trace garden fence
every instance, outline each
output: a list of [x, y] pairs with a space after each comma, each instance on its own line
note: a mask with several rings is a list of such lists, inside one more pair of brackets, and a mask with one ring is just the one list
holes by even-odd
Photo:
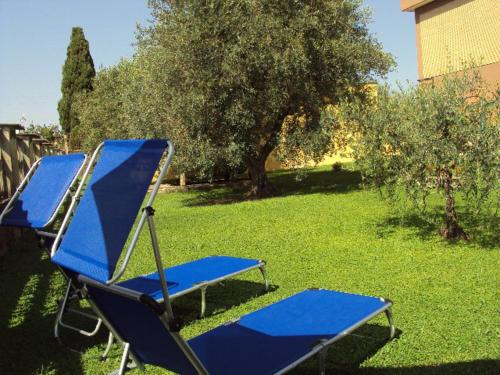
[[[24, 127], [18, 124], [0, 124], [0, 209], [6, 202], [6, 200], [14, 194], [18, 185], [23, 179], [35, 161], [43, 156], [49, 155], [59, 154], [63, 152], [54, 144], [44, 139], [36, 134], [23, 132]], [[20, 236], [21, 231], [5, 228], [0, 228], [0, 256], [6, 252], [8, 244], [15, 238]]]

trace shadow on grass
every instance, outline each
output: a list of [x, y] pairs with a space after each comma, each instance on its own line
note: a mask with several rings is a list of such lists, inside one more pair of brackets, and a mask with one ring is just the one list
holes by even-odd
[[[500, 369], [500, 361], [492, 359], [485, 359], [466, 362], [451, 363], [426, 366], [402, 367], [395, 368], [354, 367], [350, 368], [338, 366], [333, 366], [327, 365], [327, 374], [344, 375], [480, 375], [495, 375], [499, 373]], [[318, 375], [318, 368], [309, 368], [302, 367], [289, 373], [295, 375]]]
[[[443, 214], [436, 210], [423, 216], [418, 214], [409, 214], [402, 217], [392, 216], [377, 224], [377, 236], [381, 238], [387, 237], [398, 231], [400, 227], [414, 229], [417, 237], [423, 240], [428, 240], [434, 238], [439, 238], [439, 229], [443, 222]], [[474, 217], [473, 215], [463, 212], [459, 212], [458, 216], [460, 224], [471, 237], [467, 243], [476, 244], [483, 248], [488, 249], [498, 248], [500, 241], [500, 218], [492, 214], [484, 214]], [[450, 244], [455, 243], [451, 240]]]
[[[212, 286], [207, 289], [206, 298], [206, 311], [205, 316], [207, 317], [219, 314], [234, 307], [267, 293], [270, 293], [277, 290], [278, 286], [274, 285], [270, 285], [268, 291], [266, 291], [263, 283], [254, 282], [242, 280], [233, 279], [227, 280], [222, 284]], [[200, 293], [193, 292], [174, 300], [173, 305], [174, 313], [182, 318], [185, 325], [189, 324], [199, 319], [200, 305]]]
[[[2, 300], [0, 311], [0, 374], [31, 374], [49, 370], [59, 373], [83, 374], [79, 355], [66, 350], [53, 339], [53, 328], [55, 316], [55, 305], [51, 299], [57, 299], [61, 295], [53, 296], [49, 293], [51, 284], [56, 277], [57, 270], [51, 265], [42, 250], [38, 249], [34, 238], [23, 237], [23, 241], [18, 241], [11, 249], [8, 255], [0, 260], [0, 293]], [[84, 348], [89, 347], [92, 343], [88, 343]]]
[[[389, 327], [376, 324], [366, 324], [358, 329], [352, 334], [348, 335], [332, 345], [328, 350], [327, 354], [326, 363], [327, 373], [343, 373], [344, 370], [347, 373], [355, 373], [360, 370], [359, 365], [377, 353], [382, 347], [388, 343]], [[318, 372], [318, 360], [311, 359], [289, 373], [294, 375], [303, 374], [312, 374], [316, 375]], [[395, 340], [402, 334], [402, 330], [396, 329]]]
[[[492, 375], [500, 373], [500, 360], [486, 359], [464, 362], [431, 365], [427, 366], [397, 367], [376, 368], [372, 367], [361, 367], [362, 363], [371, 357], [387, 343], [388, 327], [374, 324], [366, 324], [352, 334], [333, 344], [328, 351], [326, 362], [326, 373], [340, 375], [422, 375], [456, 375], [477, 374]], [[313, 358], [289, 373], [293, 375], [318, 375], [318, 358]], [[396, 329], [395, 341], [403, 332]]]
[[[297, 173], [293, 171], [280, 171], [269, 175], [270, 182], [278, 193], [271, 198], [293, 195], [300, 195], [320, 193], [328, 194], [341, 193], [346, 193], [360, 189], [361, 179], [361, 174], [357, 171], [345, 170], [334, 172], [327, 170], [316, 170], [312, 169], [307, 171], [306, 176], [300, 181], [296, 179]], [[249, 189], [249, 184], [241, 183], [230, 187], [207, 187], [196, 190], [200, 193], [183, 201], [186, 206], [205, 206], [221, 204], [231, 204], [249, 200], [246, 194]]]

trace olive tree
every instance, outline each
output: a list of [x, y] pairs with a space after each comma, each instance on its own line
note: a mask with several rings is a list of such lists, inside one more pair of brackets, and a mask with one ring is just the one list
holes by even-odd
[[174, 1], [150, 0], [154, 18], [152, 26], [143, 30], [139, 39], [139, 51], [150, 54], [155, 82], [159, 87], [169, 120], [179, 125], [187, 139], [191, 140], [192, 151], [212, 156], [203, 159], [220, 158], [230, 164], [247, 166], [252, 183], [252, 194], [259, 196], [266, 195], [272, 190], [265, 173], [265, 162], [270, 153], [280, 144], [280, 140], [287, 140], [291, 151], [301, 150], [321, 156], [330, 146], [329, 121], [321, 121], [324, 105], [338, 103], [340, 99], [358, 93], [356, 89], [386, 73], [393, 64], [392, 58], [382, 51], [381, 45], [368, 33], [369, 11], [363, 8], [360, 0], [318, 0], [314, 1], [254, 0], [200, 1], [196, 0]]
[[407, 196], [418, 206], [424, 207], [426, 199], [432, 191], [436, 191], [443, 197], [443, 224], [439, 233], [446, 239], [469, 239], [460, 223], [456, 208], [457, 193], [463, 193], [465, 204], [472, 213], [477, 212], [485, 205], [498, 204], [498, 183], [500, 176], [499, 92], [485, 85], [477, 71], [473, 70], [463, 74], [449, 75], [438, 81], [404, 88], [394, 92], [387, 87], [381, 87], [378, 95], [372, 103], [351, 103], [343, 106], [343, 114], [359, 126], [358, 142], [355, 148], [356, 157], [366, 178], [377, 186], [387, 186], [391, 198], [396, 198], [399, 186], [403, 188]]

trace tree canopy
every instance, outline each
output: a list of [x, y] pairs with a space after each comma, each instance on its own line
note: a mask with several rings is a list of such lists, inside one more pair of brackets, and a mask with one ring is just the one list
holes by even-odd
[[191, 144], [193, 153], [202, 149], [204, 154], [225, 160], [230, 165], [247, 165], [252, 182], [254, 195], [266, 195], [270, 190], [264, 167], [267, 157], [283, 139], [293, 140], [291, 151], [301, 150], [312, 155], [323, 155], [330, 146], [330, 123], [322, 120], [322, 112], [326, 104], [338, 103], [340, 99], [362, 93], [357, 89], [388, 72], [393, 63], [391, 56], [382, 51], [381, 45], [368, 33], [369, 12], [362, 8], [359, 0], [285, 1], [281, 0], [175, 1], [151, 0], [155, 20], [152, 26], [142, 30], [139, 42], [139, 52], [150, 56], [153, 81], [159, 87], [160, 101], [168, 113], [168, 120], [182, 128], [182, 134], [189, 140], [184, 146]]
[[79, 125], [79, 121], [74, 109], [74, 103], [78, 94], [92, 90], [92, 81], [95, 75], [93, 60], [90, 53], [88, 41], [85, 38], [82, 27], [73, 27], [69, 45], [67, 49], [67, 57], [63, 67], [63, 72], [61, 87], [62, 97], [58, 104], [58, 108], [60, 120], [60, 124], [66, 136]]
[[200, 140], [190, 139], [181, 125], [170, 118], [168, 108], [163, 102], [160, 87], [154, 80], [151, 73], [151, 54], [144, 55], [136, 54], [133, 59], [124, 59], [115, 65], [101, 69], [97, 74], [93, 82], [93, 90], [77, 96], [74, 107], [80, 123], [73, 133], [74, 137], [79, 139], [83, 148], [90, 152], [101, 142], [108, 137], [116, 139], [166, 137], [174, 142], [176, 149], [176, 155], [172, 163], [176, 173], [188, 173], [190, 177], [203, 178], [211, 177], [226, 164], [219, 153], [214, 153], [212, 149]]

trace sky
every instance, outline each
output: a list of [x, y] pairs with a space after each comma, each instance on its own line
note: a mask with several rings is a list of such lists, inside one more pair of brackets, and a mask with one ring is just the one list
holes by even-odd
[[[23, 116], [27, 124], [57, 124], [59, 120], [57, 109], [57, 103], [61, 97], [60, 87], [62, 76], [62, 67], [64, 63], [72, 26], [81, 26], [90, 45], [90, 50], [97, 70], [101, 67], [116, 64], [121, 58], [133, 56], [136, 24], [146, 25], [151, 18], [146, 0], [0, 0], [0, 123], [19, 123]], [[400, 11], [399, 0], [364, 0], [365, 5], [373, 8], [373, 21], [369, 26], [370, 30], [382, 44], [385, 50], [393, 54], [399, 66], [387, 76], [389, 83], [393, 85], [398, 81], [416, 82], [417, 76], [414, 17], [412, 13], [404, 13]]]

